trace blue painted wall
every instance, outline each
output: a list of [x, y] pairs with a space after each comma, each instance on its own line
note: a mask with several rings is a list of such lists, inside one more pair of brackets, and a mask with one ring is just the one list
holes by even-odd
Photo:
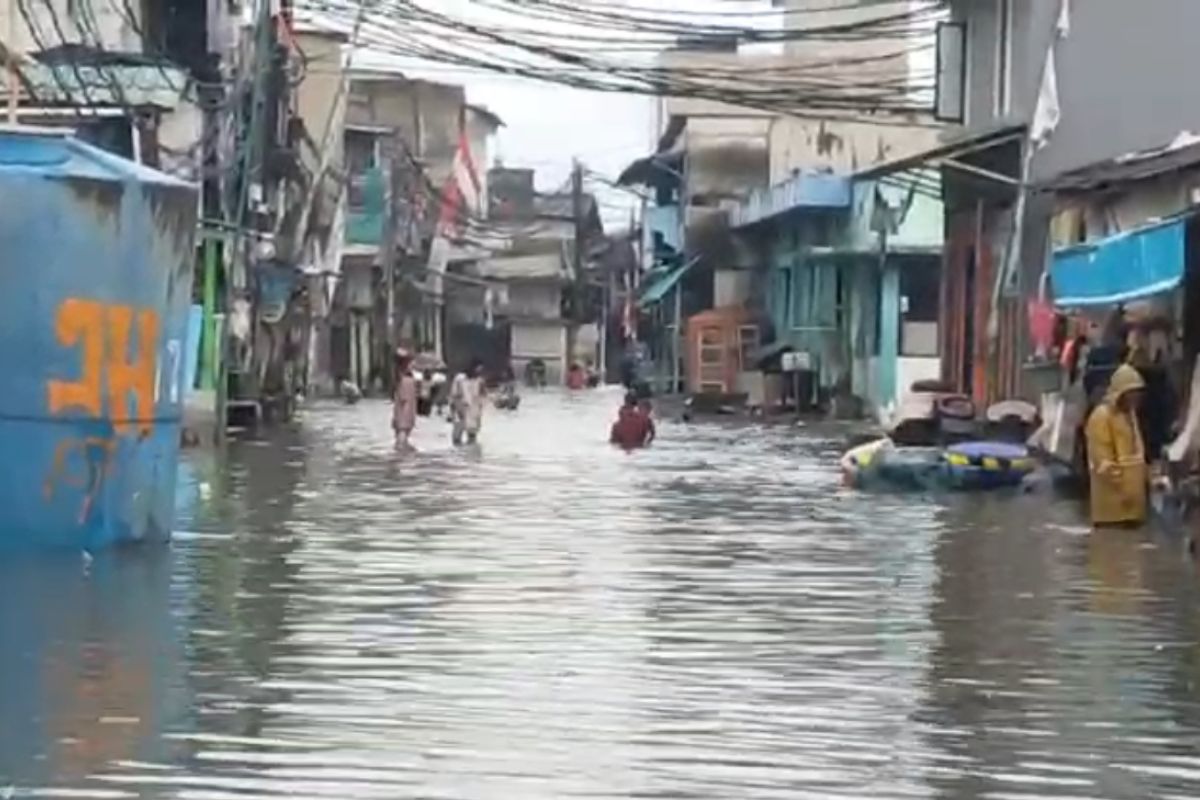
[[879, 253], [879, 233], [872, 225], [876, 218], [877, 192], [891, 209], [908, 208], [898, 219], [896, 229], [889, 231], [888, 244], [891, 251], [941, 251], [944, 245], [944, 207], [941, 199], [931, 196], [933, 187], [939, 185], [938, 179], [923, 178], [927, 187], [924, 191], [911, 193], [904, 183], [911, 179], [902, 175], [893, 182], [865, 180], [855, 182], [852, 209], [840, 247], [849, 251]]
[[68, 138], [0, 132], [0, 282], [4, 334], [0, 336], [0, 368], [5, 376], [5, 391], [0, 394], [0, 440], [5, 443], [0, 491], [0, 547], [52, 547], [95, 548], [123, 540], [167, 537], [172, 524], [193, 265], [197, 198], [193, 187]]

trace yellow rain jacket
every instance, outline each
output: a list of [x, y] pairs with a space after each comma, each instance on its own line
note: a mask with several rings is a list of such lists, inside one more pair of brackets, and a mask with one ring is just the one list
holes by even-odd
[[1144, 383], [1136, 368], [1123, 364], [1114, 373], [1103, 401], [1092, 412], [1087, 422], [1086, 433], [1090, 478], [1090, 514], [1093, 525], [1104, 525], [1143, 522], [1147, 515], [1148, 472], [1142, 438], [1135, 414], [1127, 413], [1118, 407], [1117, 400], [1127, 392], [1144, 388]]

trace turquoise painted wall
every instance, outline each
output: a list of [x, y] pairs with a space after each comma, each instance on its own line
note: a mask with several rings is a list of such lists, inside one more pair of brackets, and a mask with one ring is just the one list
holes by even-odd
[[[851, 210], [822, 229], [813, 212], [798, 212], [774, 229], [768, 249], [769, 256], [766, 306], [776, 330], [778, 340], [811, 353], [816, 360], [822, 388], [829, 390], [848, 377], [852, 392], [882, 408], [895, 397], [900, 349], [899, 332], [901, 316], [900, 268], [896, 260], [880, 265], [880, 235], [872, 229], [876, 200], [876, 181], [856, 182]], [[883, 185], [879, 191], [891, 209], [909, 205], [895, 232], [888, 234], [888, 251], [939, 252], [944, 243], [942, 201], [915, 192], [909, 202], [907, 189]]]
[[361, 207], [347, 210], [345, 226], [345, 241], [350, 244], [379, 245], [383, 237], [383, 225], [385, 213], [385, 189], [383, 175], [381, 169], [372, 169], [364, 173], [362, 192], [363, 202]]
[[[878, 232], [871, 228], [876, 208], [876, 191], [877, 187], [890, 208], [897, 209], [904, 205], [909, 195], [909, 189], [894, 184], [875, 181], [859, 181], [854, 184], [852, 210], [841, 247], [858, 252], [878, 252], [879, 246]], [[906, 214], [902, 217], [896, 230], [889, 233], [889, 247], [895, 251], [916, 250], [940, 250], [944, 244], [944, 207], [941, 200], [922, 192], [914, 192]]]
[[879, 356], [873, 396], [869, 399], [878, 407], [886, 406], [896, 395], [896, 389], [900, 344], [899, 340], [900, 314], [900, 272], [898, 264], [893, 260], [883, 264], [879, 294], [880, 309], [879, 322]]

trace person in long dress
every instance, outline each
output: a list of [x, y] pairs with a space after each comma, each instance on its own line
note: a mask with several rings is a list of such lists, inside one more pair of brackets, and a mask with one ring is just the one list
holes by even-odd
[[392, 423], [397, 451], [410, 448], [409, 440], [415, 425], [417, 415], [418, 389], [417, 383], [411, 369], [412, 358], [402, 351], [396, 356], [396, 383], [393, 401], [393, 416]]
[[486, 392], [484, 384], [482, 363], [475, 359], [468, 371], [458, 373], [452, 383], [450, 393], [450, 404], [452, 423], [452, 442], [456, 445], [462, 444], [465, 438], [466, 442], [472, 444], [476, 442], [481, 427], [483, 410]]

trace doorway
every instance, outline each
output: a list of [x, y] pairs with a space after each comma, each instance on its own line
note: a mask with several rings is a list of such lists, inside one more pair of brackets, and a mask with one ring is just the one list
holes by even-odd
[[963, 322], [962, 357], [960, 361], [961, 372], [958, 376], [959, 391], [964, 394], [973, 395], [976, 340], [975, 321], [976, 307], [977, 249], [972, 245], [967, 251], [964, 267], [963, 298]]

